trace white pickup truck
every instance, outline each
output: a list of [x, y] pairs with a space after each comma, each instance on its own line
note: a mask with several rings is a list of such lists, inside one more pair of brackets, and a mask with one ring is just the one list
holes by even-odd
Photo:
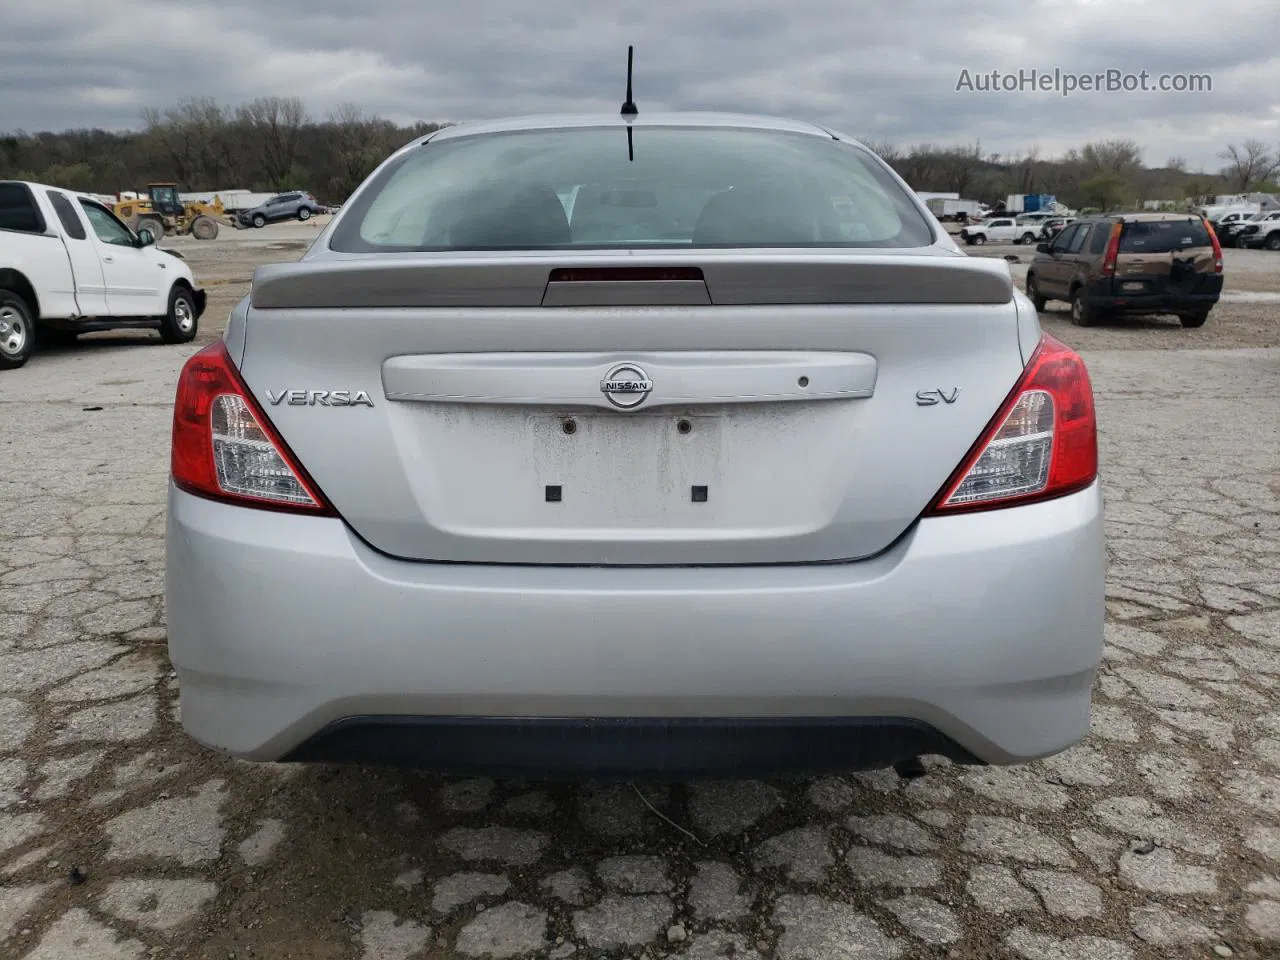
[[991, 242], [1017, 242], [1019, 238], [1015, 217], [998, 217], [981, 221], [975, 224], [967, 225], [960, 231], [961, 238], [969, 245]]
[[134, 235], [108, 208], [90, 197], [60, 188], [19, 181], [0, 181], [0, 369], [20, 367], [27, 360], [37, 337], [53, 342], [73, 340], [79, 333], [116, 328], [156, 328], [166, 343], [184, 343], [194, 338], [207, 299], [183, 259], [156, 248], [148, 229]]

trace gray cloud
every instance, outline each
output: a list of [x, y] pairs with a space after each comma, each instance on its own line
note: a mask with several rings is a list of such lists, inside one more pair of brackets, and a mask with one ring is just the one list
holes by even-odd
[[[1280, 4], [1271, 0], [1000, 0], [896, 0], [871, 4], [838, 0], [652, 0], [588, 6], [573, 0], [454, 0], [426, 4], [407, 0], [204, 0], [49, 0], [0, 14], [0, 129], [137, 128], [143, 109], [199, 95], [233, 104], [266, 94], [299, 95], [317, 117], [348, 100], [401, 122], [618, 108], [627, 42], [637, 44], [637, 98], [642, 109], [739, 109], [813, 119], [863, 137], [907, 143], [982, 143], [984, 151], [1011, 153], [1037, 146], [1046, 156], [1100, 137], [1132, 137], [1142, 143], [1149, 163], [1177, 154], [1213, 170], [1223, 144], [1253, 135], [1280, 146]], [[1211, 74], [1212, 93], [973, 93], [954, 90], [960, 73], [1056, 69], [1084, 74], [1108, 70]]]

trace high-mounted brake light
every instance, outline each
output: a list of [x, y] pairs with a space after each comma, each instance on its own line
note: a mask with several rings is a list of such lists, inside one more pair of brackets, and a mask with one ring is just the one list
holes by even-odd
[[221, 341], [216, 341], [193, 355], [184, 366], [178, 382], [173, 421], [171, 471], [175, 485], [189, 493], [234, 504], [283, 511], [334, 516], [333, 509], [295, 459], [245, 385]]
[[704, 282], [704, 276], [702, 270], [696, 267], [615, 267], [589, 268], [556, 268], [550, 271], [548, 283], [588, 282], [661, 282], [684, 281]]
[[1224, 268], [1222, 248], [1218, 237], [1214, 228], [1207, 218], [1203, 218], [1203, 222], [1211, 240], [1213, 251], [1215, 269], [1215, 273], [1222, 273]]
[[980, 438], [925, 513], [934, 515], [1011, 506], [1060, 497], [1086, 488], [1097, 478], [1098, 470], [1095, 411], [1090, 379], [1081, 357], [1063, 343], [1045, 333], [1018, 382]]
[[1117, 221], [1112, 227], [1101, 270], [1102, 276], [1109, 277], [1114, 276], [1117, 266], [1118, 256], [1121, 237], [1123, 230], [1123, 222]]

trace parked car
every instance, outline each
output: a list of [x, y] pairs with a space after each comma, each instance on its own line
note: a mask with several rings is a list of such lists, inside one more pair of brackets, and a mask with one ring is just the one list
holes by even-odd
[[84, 332], [121, 328], [155, 328], [167, 343], [183, 343], [194, 338], [207, 299], [183, 260], [157, 248], [148, 229], [136, 235], [103, 204], [85, 195], [42, 184], [20, 181], [0, 181], [0, 368], [17, 368], [27, 361], [38, 337], [52, 341], [69, 341]]
[[938, 753], [962, 763], [1014, 764], [1062, 751], [1086, 734], [1103, 635], [1105, 558], [1093, 395], [1082, 358], [1043, 332], [1003, 259], [966, 257], [889, 165], [844, 135], [789, 121], [696, 114], [612, 114], [455, 125], [416, 140], [381, 164], [297, 262], [260, 267], [223, 337], [190, 359], [177, 385], [167, 523], [167, 629], [185, 729], [198, 740], [247, 760], [378, 762], [506, 775], [681, 776], [881, 768]]
[[1092, 325], [1109, 316], [1164, 314], [1176, 314], [1184, 327], [1202, 327], [1223, 289], [1223, 257], [1218, 239], [1206, 220], [1193, 214], [1145, 213], [1082, 219], [1063, 230], [1052, 242], [1040, 244], [1026, 277], [1026, 291], [1038, 311], [1051, 299], [1070, 302], [1072, 323], [1082, 326]]
[[1236, 210], [1220, 214], [1219, 219], [1210, 219], [1210, 224], [1218, 235], [1221, 244], [1225, 247], [1233, 247], [1237, 245], [1236, 241], [1240, 227], [1249, 221], [1257, 214], [1257, 210]]
[[968, 245], [981, 244], [988, 242], [1016, 242], [1019, 236], [1014, 218], [1010, 217], [997, 217], [966, 226], [962, 228], [959, 235]]
[[1054, 237], [1066, 226], [1075, 221], [1074, 217], [1061, 216], [1047, 219], [1042, 224], [1038, 238], [1039, 241], [1050, 240]]
[[1264, 248], [1270, 250], [1280, 250], [1280, 209], [1270, 212], [1257, 214], [1250, 220], [1238, 223], [1232, 231], [1233, 240], [1236, 245], [1249, 248]]
[[239, 213], [240, 222], [244, 225], [261, 228], [269, 223], [292, 219], [304, 221], [315, 215], [326, 212], [326, 208], [309, 193], [295, 191], [276, 195], [261, 205]]

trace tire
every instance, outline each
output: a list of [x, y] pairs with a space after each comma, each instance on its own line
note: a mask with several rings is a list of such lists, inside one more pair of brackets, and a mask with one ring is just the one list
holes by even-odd
[[35, 336], [35, 327], [30, 308], [25, 300], [9, 290], [0, 289], [0, 369], [15, 369], [24, 365], [29, 358], [34, 345]]
[[263, 228], [266, 224], [266, 218], [261, 214], [257, 214], [252, 217], [252, 225], [256, 228]]
[[1272, 251], [1280, 251], [1280, 232], [1273, 232], [1268, 236], [1264, 242], [1265, 248]]
[[195, 300], [191, 290], [184, 283], [176, 283], [170, 293], [167, 312], [159, 327], [162, 340], [168, 344], [177, 344], [190, 342], [196, 335], [198, 328]]
[[165, 229], [163, 220], [157, 217], [147, 216], [138, 218], [135, 234], [139, 232], [143, 229], [149, 229], [155, 242], [158, 243], [165, 237]]
[[312, 215], [312, 211], [307, 207], [300, 207], [297, 213], [297, 219], [300, 221], [307, 221]]
[[1034, 244], [1037, 242], [1037, 238], [1035, 234], [1029, 232], [1022, 235], [1022, 242], [1026, 244]]
[[192, 222], [191, 229], [191, 233], [196, 239], [203, 240], [213, 240], [218, 236], [219, 230], [218, 222], [207, 216], [201, 214]]
[[1026, 281], [1026, 294], [1033, 304], [1038, 313], [1043, 311], [1047, 302], [1046, 298], [1040, 294], [1038, 287], [1038, 282], [1034, 274], [1028, 274]]
[[985, 235], [980, 234], [973, 236], [970, 240], [970, 244], [976, 244], [980, 245], [985, 244], [986, 240]]
[[1182, 326], [1185, 328], [1193, 329], [1202, 327], [1207, 320], [1210, 312], [1209, 310], [1202, 310], [1192, 313], [1184, 314], [1179, 317]]
[[1096, 325], [1098, 321], [1096, 309], [1092, 307], [1080, 289], [1076, 287], [1071, 294], [1071, 321], [1074, 326], [1087, 327]]

